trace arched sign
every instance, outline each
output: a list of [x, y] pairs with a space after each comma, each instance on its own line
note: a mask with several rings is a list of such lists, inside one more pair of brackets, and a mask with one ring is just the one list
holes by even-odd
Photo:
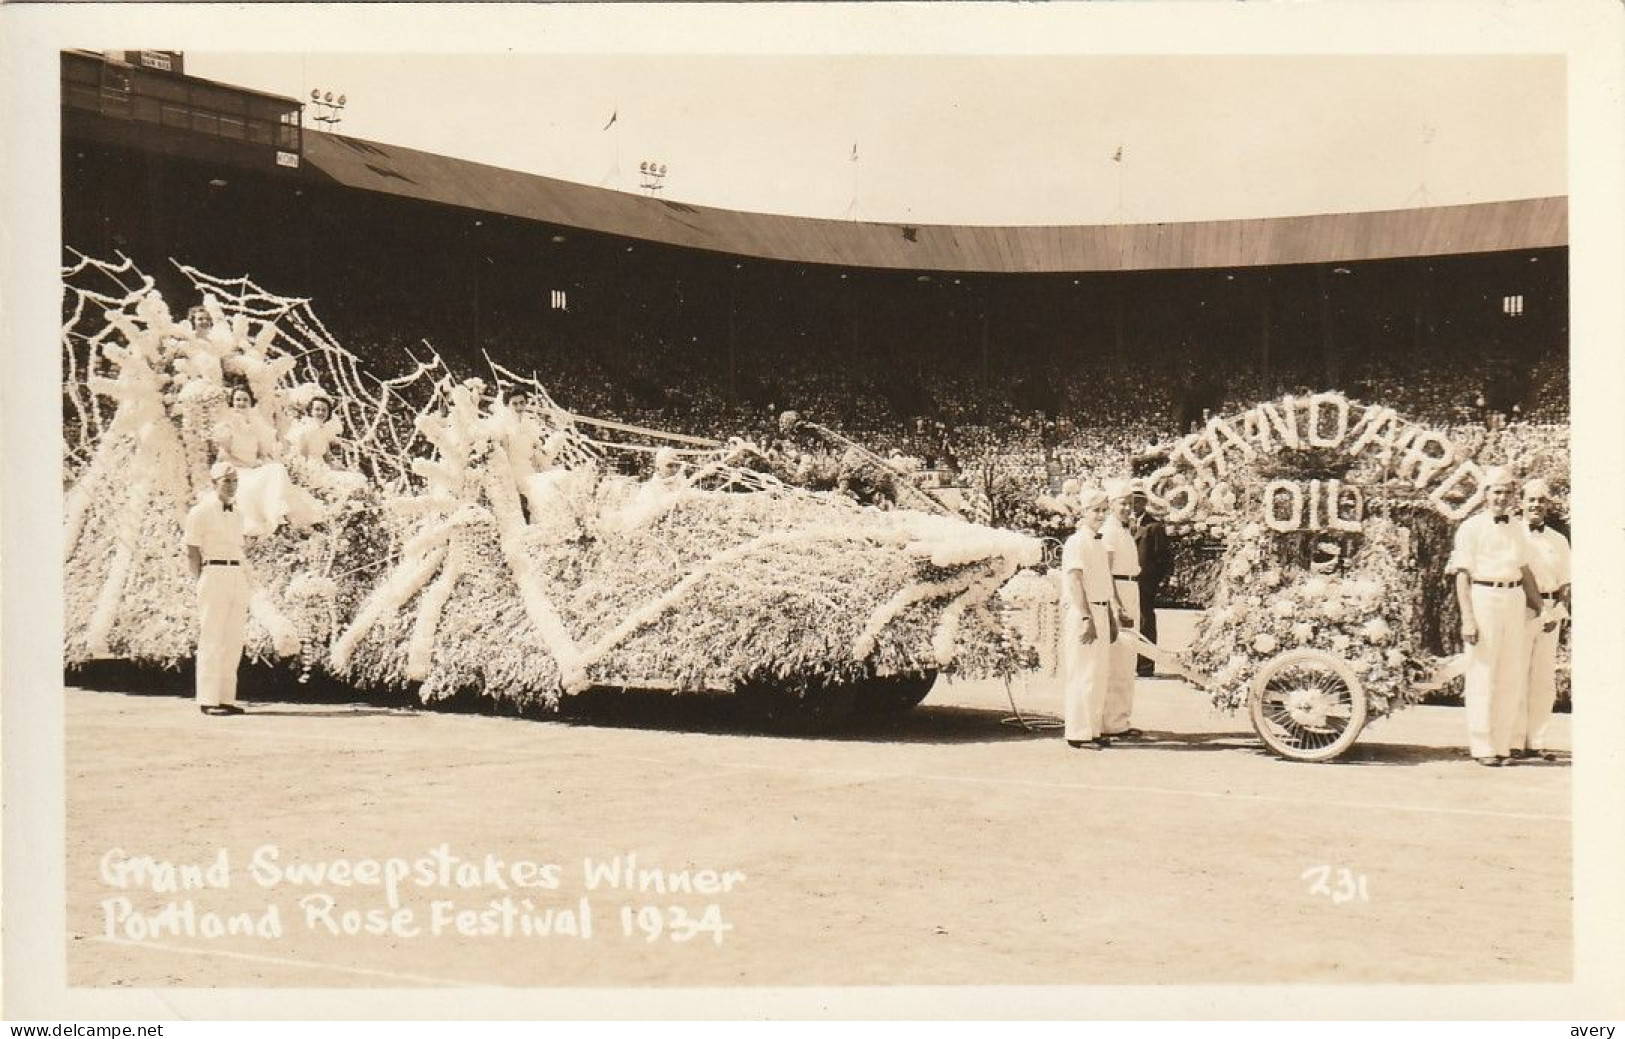
[[[1231, 473], [1266, 456], [1305, 450], [1342, 453], [1356, 460], [1378, 460], [1390, 476], [1420, 491], [1440, 514], [1458, 522], [1478, 507], [1484, 493], [1482, 468], [1443, 433], [1400, 417], [1391, 407], [1354, 403], [1339, 393], [1327, 392], [1259, 404], [1240, 415], [1212, 417], [1202, 429], [1179, 440], [1168, 451], [1168, 463], [1146, 478], [1148, 493], [1167, 509], [1167, 520], [1177, 523], [1198, 517], [1212, 501], [1236, 498]], [[1260, 519], [1273, 530], [1328, 529], [1357, 530], [1364, 515], [1364, 492], [1357, 485], [1336, 480], [1276, 480], [1267, 483], [1259, 499]]]

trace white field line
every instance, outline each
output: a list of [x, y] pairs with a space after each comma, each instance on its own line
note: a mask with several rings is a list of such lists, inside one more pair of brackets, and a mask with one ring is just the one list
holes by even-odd
[[[1345, 808], [1472, 817], [1572, 822], [1570, 815], [1532, 812], [1515, 812], [1396, 803], [1340, 800], [1311, 797], [1290, 797], [1222, 791], [1151, 787], [1120, 784], [1101, 784], [890, 771], [881, 771], [752, 763], [661, 758], [633, 755], [592, 753], [592, 759], [630, 761], [679, 768], [721, 768], [778, 772], [869, 780], [908, 780], [953, 784], [1220, 799], [1284, 805]], [[256, 742], [278, 740], [295, 743], [313, 741], [338, 743], [358, 749], [356, 738], [313, 734], [264, 733], [242, 728], [237, 734], [253, 736]], [[369, 736], [367, 746], [381, 749], [446, 748], [445, 741], [386, 741]], [[199, 730], [199, 725], [152, 725], [148, 728], [190, 732]], [[242, 718], [226, 724], [242, 725]], [[212, 724], [208, 728], [225, 735]], [[549, 747], [549, 753], [556, 753], [558, 747]], [[270, 712], [259, 717], [275, 717]]]
[[340, 965], [325, 962], [237, 952], [227, 950], [197, 948], [158, 942], [130, 940], [93, 935], [84, 937], [91, 942], [207, 957], [215, 957], [291, 967], [306, 968], [442, 987], [488, 988], [501, 986], [398, 972]]
[[[975, 785], [1016, 787], [1227, 799], [1302, 806], [1333, 807], [1516, 819], [1571, 822], [1571, 817], [1562, 814], [1508, 812], [1461, 808], [1376, 802], [1332, 800], [1308, 797], [1296, 798], [1231, 792], [1109, 784], [1097, 784], [948, 775], [931, 773], [889, 772], [798, 767], [768, 764], [717, 762], [705, 762], [710, 767], [826, 775], [846, 778], [908, 780]], [[671, 759], [619, 756], [623, 759], [663, 765], [679, 764]]]

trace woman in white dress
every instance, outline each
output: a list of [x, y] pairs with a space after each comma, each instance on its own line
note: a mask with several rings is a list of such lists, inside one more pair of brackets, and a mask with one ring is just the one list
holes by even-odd
[[237, 501], [241, 509], [244, 532], [250, 536], [261, 536], [273, 532], [286, 520], [299, 527], [307, 527], [323, 518], [322, 508], [308, 493], [293, 484], [285, 466], [277, 457], [275, 432], [269, 421], [255, 411], [255, 397], [247, 387], [238, 386], [230, 392], [231, 407], [215, 431], [217, 459], [230, 461], [238, 468], [239, 478]]
[[286, 436], [290, 460], [303, 483], [334, 496], [342, 496], [357, 492], [364, 484], [364, 479], [357, 473], [347, 471], [332, 464], [333, 444], [343, 433], [342, 422], [334, 412], [331, 400], [319, 392], [306, 404], [304, 414], [290, 427]]

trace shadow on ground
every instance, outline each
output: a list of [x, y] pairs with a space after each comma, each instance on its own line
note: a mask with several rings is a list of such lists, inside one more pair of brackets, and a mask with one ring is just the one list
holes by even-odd
[[[1060, 740], [1059, 721], [1042, 713], [1017, 716], [1009, 710], [932, 704], [929, 700], [913, 709], [885, 710], [860, 702], [854, 710], [832, 718], [767, 717], [737, 696], [717, 693], [674, 693], [662, 690], [594, 689], [566, 698], [558, 711], [496, 703], [470, 690], [425, 707], [412, 689], [360, 691], [319, 674], [262, 664], [244, 664], [239, 679], [239, 698], [252, 710], [255, 704], [277, 705], [276, 716], [340, 718], [412, 713], [474, 714], [578, 726], [784, 737], [846, 743], [945, 745]], [[190, 697], [194, 691], [191, 664], [168, 670], [120, 661], [100, 661], [67, 671], [66, 682], [83, 689], [135, 696]], [[1272, 755], [1251, 732], [1172, 732], [1148, 730], [1139, 738], [1118, 740], [1111, 751], [1125, 754], [1145, 749]], [[1439, 747], [1372, 740], [1368, 736], [1327, 765], [1409, 767], [1444, 762], [1467, 762], [1466, 751], [1458, 746]], [[1562, 754], [1556, 762], [1520, 761], [1514, 767], [1567, 768], [1570, 757]], [[1280, 759], [1283, 765], [1307, 764]]]
[[[294, 705], [274, 712], [279, 717], [365, 717], [410, 711], [509, 717], [519, 720], [596, 727], [643, 729], [723, 734], [765, 734], [785, 737], [852, 742], [943, 744], [1058, 738], [1057, 730], [1032, 730], [1006, 722], [1006, 711], [926, 704], [908, 711], [859, 708], [846, 717], [767, 718], [738, 697], [719, 693], [674, 693], [664, 690], [594, 689], [566, 698], [557, 711], [494, 701], [468, 690], [425, 706], [412, 689], [361, 691], [323, 676], [265, 664], [245, 663], [239, 674], [238, 700], [252, 712], [255, 704]], [[97, 661], [66, 671], [65, 682], [80, 689], [141, 697], [191, 697], [195, 689], [191, 662], [171, 670], [121, 661]], [[355, 705], [324, 712], [313, 707]]]

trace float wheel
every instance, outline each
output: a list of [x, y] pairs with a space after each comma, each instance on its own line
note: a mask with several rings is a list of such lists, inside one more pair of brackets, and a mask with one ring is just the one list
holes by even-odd
[[1273, 753], [1291, 760], [1317, 762], [1333, 760], [1353, 745], [1367, 719], [1367, 703], [1364, 688], [1347, 661], [1318, 650], [1300, 649], [1282, 653], [1265, 663], [1254, 677], [1248, 705], [1252, 723], [1259, 737]]

